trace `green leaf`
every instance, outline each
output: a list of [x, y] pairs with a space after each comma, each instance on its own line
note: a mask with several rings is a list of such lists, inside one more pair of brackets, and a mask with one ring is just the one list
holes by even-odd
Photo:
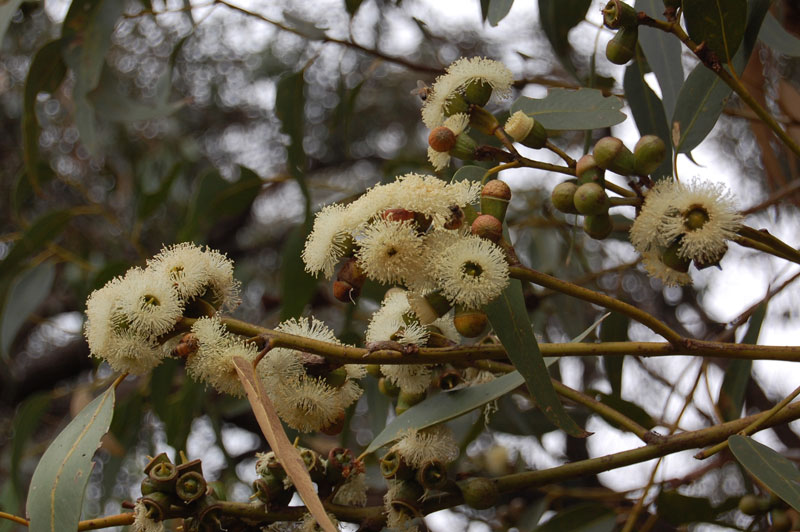
[[638, 56], [625, 70], [623, 85], [634, 120], [641, 135], [655, 135], [663, 140], [667, 149], [667, 153], [662, 163], [653, 173], [653, 177], [657, 179], [672, 175], [672, 157], [670, 133], [665, 113], [665, 106], [645, 81]]
[[5, 34], [12, 18], [16, 13], [23, 0], [7, 0], [0, 3], [0, 43], [2, 43]]
[[281, 121], [281, 131], [289, 136], [289, 145], [287, 150], [289, 169], [293, 175], [301, 174], [305, 167], [305, 154], [303, 146], [304, 128], [304, 109], [305, 103], [304, 92], [305, 88], [304, 75], [304, 70], [286, 75], [279, 80], [277, 84], [275, 112]]
[[613, 96], [605, 97], [600, 90], [583, 88], [578, 90], [572, 90], [557, 88], [550, 90], [545, 98], [539, 99], [520, 97], [512, 104], [511, 112], [522, 111], [538, 120], [546, 129], [555, 130], [588, 130], [608, 127], [621, 123], [627, 116], [619, 111], [622, 107], [622, 102], [620, 98]]
[[226, 216], [234, 216], [239, 214], [250, 208], [250, 207], [262, 188], [263, 182], [261, 178], [252, 170], [246, 167], [239, 165], [239, 176], [238, 180], [231, 183], [226, 181], [227, 186], [218, 195], [214, 197], [210, 205], [209, 209], [216, 219]]
[[311, 299], [317, 288], [317, 279], [306, 271], [304, 263], [301, 256], [306, 238], [311, 229], [310, 224], [300, 224], [292, 230], [284, 245], [281, 255], [282, 259], [281, 268], [281, 298], [282, 302], [280, 320], [301, 316], [304, 309]]
[[[618, 312], [612, 312], [609, 317], [605, 320], [600, 329], [599, 337], [602, 342], [608, 342], [627, 341], [630, 318]], [[622, 389], [622, 375], [624, 360], [625, 357], [619, 356], [603, 356], [603, 364], [614, 396], [621, 397]]]
[[513, 0], [491, 0], [488, 7], [487, 20], [489, 21], [490, 25], [494, 27], [498, 25], [501, 20], [506, 17], [513, 4]]
[[[681, 59], [681, 44], [674, 36], [655, 28], [644, 26], [639, 26], [638, 41], [650, 67], [657, 79], [660, 87], [666, 116], [672, 116], [684, 79], [683, 69]], [[636, 0], [635, 7], [636, 11], [643, 11], [650, 17], [663, 20], [664, 5], [662, 0]]]
[[584, 19], [588, 9], [591, 4], [591, 0], [539, 0], [538, 4], [541, 28], [554, 50], [556, 56], [564, 67], [575, 79], [580, 80], [570, 55], [571, 48], [568, 38], [569, 31]]
[[524, 376], [530, 395], [552, 423], [574, 437], [585, 437], [589, 434], [574, 422], [566, 412], [554, 389], [530, 322], [522, 291], [522, 283], [514, 278], [499, 297], [484, 307], [495, 334], [505, 348], [509, 358], [515, 367]]
[[[734, 359], [726, 369], [718, 400], [718, 407], [725, 422], [737, 419], [741, 416], [747, 385], [751, 377], [752, 361], [746, 360]], [[741, 343], [756, 345], [761, 327], [766, 314], [767, 307], [765, 303], [759, 306], [752, 316], [745, 335]]]
[[674, 525], [678, 525], [699, 522], [710, 522], [714, 520], [718, 512], [714, 508], [709, 500], [705, 498], [682, 495], [676, 491], [663, 491], [658, 495], [657, 502], [657, 511], [659, 516], [666, 521]]
[[137, 214], [139, 220], [145, 220], [151, 216], [159, 207], [164, 204], [175, 181], [181, 174], [184, 167], [184, 161], [179, 161], [174, 163], [155, 191], [151, 193], [143, 193], [139, 195]]
[[17, 276], [10, 289], [4, 305], [0, 327], [0, 354], [7, 359], [10, 354], [9, 351], [18, 331], [28, 318], [49, 295], [55, 276], [55, 267], [53, 263], [48, 261], [26, 271]]
[[14, 483], [18, 491], [22, 488], [19, 476], [20, 465], [24, 459], [24, 455], [29, 443], [30, 439], [42, 422], [42, 417], [49, 409], [51, 402], [51, 397], [48, 393], [33, 394], [23, 401], [18, 408], [13, 421], [13, 433], [10, 466], [10, 482]]
[[747, 0], [692, 0], [683, 2], [683, 15], [689, 36], [698, 44], [705, 42], [706, 47], [717, 55], [718, 59], [723, 63], [730, 61], [734, 56], [740, 45], [745, 33], [747, 18]]
[[586, 503], [573, 506], [561, 512], [542, 525], [535, 528], [533, 532], [613, 532], [616, 528], [616, 515], [614, 511], [601, 504], [593, 503]]
[[733, 454], [740, 464], [785, 502], [796, 510], [800, 512], [800, 473], [794, 463], [768, 447], [759, 443], [747, 436], [735, 435], [728, 438], [729, 447]]
[[486, 21], [488, 14], [489, 7], [491, 0], [480, 0], [481, 13], [482, 17], [482, 21]]
[[369, 454], [400, 437], [409, 429], [422, 429], [456, 418], [488, 403], [524, 384], [525, 380], [519, 372], [515, 371], [489, 382], [453, 391], [440, 393], [421, 402], [394, 419], [370, 444], [364, 453]]
[[170, 103], [165, 99], [157, 99], [151, 102], [143, 102], [137, 101], [120, 92], [118, 88], [119, 82], [109, 68], [104, 68], [98, 86], [87, 94], [88, 100], [93, 106], [99, 118], [111, 121], [122, 122], [133, 122], [152, 119], [170, 115], [180, 109], [187, 103], [183, 100]]
[[[2, 484], [2, 488], [0, 488], [0, 509], [7, 512], [16, 514], [20, 505], [19, 496], [20, 490], [15, 487], [11, 479], [7, 479]], [[0, 519], [0, 532], [8, 532], [12, 530], [12, 527], [16, 526], [12, 521], [4, 519]]]
[[678, 153], [689, 153], [702, 142], [715, 125], [732, 91], [716, 74], [702, 64], [698, 64], [689, 75], [681, 90], [672, 119], [671, 141], [674, 147]]
[[16, 275], [19, 266], [30, 256], [41, 249], [60, 234], [74, 214], [68, 210], [51, 211], [37, 219], [28, 227], [0, 264], [0, 285], [10, 279], [11, 276]]
[[471, 165], [465, 165], [456, 171], [451, 180], [451, 182], [461, 181], [465, 180], [479, 182], [481, 181], [486, 173], [487, 169], [482, 167]]
[[759, 32], [758, 39], [774, 50], [784, 55], [791, 57], [800, 57], [800, 39], [788, 32], [770, 12], [765, 18]]
[[26, 508], [27, 513], [30, 517], [29, 531], [34, 532], [53, 532], [77, 529], [85, 491], [93, 467], [92, 458], [100, 443], [100, 439], [108, 430], [113, 414], [115, 395], [113, 385], [82, 410], [53, 441], [44, 453], [35, 470], [31, 481]]
[[25, 81], [22, 123], [22, 128], [24, 159], [27, 176], [34, 190], [38, 190], [43, 177], [40, 170], [39, 151], [39, 142], [40, 128], [36, 115], [36, 97], [41, 92], [55, 92], [63, 80], [66, 73], [66, 66], [62, 57], [63, 41], [59, 39], [43, 45], [36, 53], [32, 61]]

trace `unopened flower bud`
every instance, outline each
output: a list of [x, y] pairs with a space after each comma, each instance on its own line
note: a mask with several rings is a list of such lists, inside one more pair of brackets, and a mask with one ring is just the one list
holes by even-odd
[[636, 144], [634, 150], [634, 166], [636, 174], [645, 176], [652, 174], [660, 165], [663, 161], [666, 155], [666, 146], [664, 142], [661, 138], [654, 135], [644, 135]]
[[607, 214], [601, 214], [597, 215], [585, 215], [583, 227], [587, 235], [594, 239], [602, 240], [608, 237], [611, 233], [613, 229], [613, 224], [609, 215]]
[[457, 136], [455, 145], [449, 152], [450, 155], [462, 160], [471, 160], [475, 159], [475, 153], [478, 146], [476, 141], [466, 133], [462, 133]]
[[637, 13], [633, 7], [619, 0], [610, 0], [602, 11], [605, 25], [610, 29], [614, 29], [636, 27], [638, 23]]
[[490, 84], [478, 79], [468, 82], [464, 94], [465, 99], [468, 103], [479, 106], [483, 106], [487, 104], [492, 94], [492, 88]]
[[605, 169], [610, 170], [621, 175], [630, 175], [635, 174], [633, 153], [625, 147], [622, 141], [615, 137], [604, 137], [597, 142], [594, 147], [593, 154], [595, 160], [598, 166]]
[[609, 199], [603, 188], [596, 183], [584, 183], [577, 188], [574, 197], [574, 206], [579, 213], [586, 215], [598, 215], [607, 213], [610, 205]]
[[490, 479], [482, 477], [474, 477], [459, 483], [458, 486], [464, 498], [465, 503], [472, 508], [480, 510], [493, 507], [496, 503], [499, 497], [499, 491], [494, 481]]
[[413, 406], [424, 400], [426, 396], [425, 392], [416, 393], [406, 392], [401, 389], [395, 409], [397, 415], [401, 414]]
[[754, 516], [761, 515], [767, 512], [770, 507], [770, 503], [769, 499], [756, 496], [752, 494], [745, 494], [740, 500], [738, 506], [739, 510], [746, 515]]
[[543, 148], [546, 144], [547, 140], [547, 132], [540, 122], [529, 116], [522, 111], [517, 111], [509, 117], [504, 127], [505, 132], [516, 141], [530, 148], [539, 149]]
[[506, 183], [497, 179], [493, 179], [485, 184], [481, 193], [481, 211], [484, 215], [488, 214], [493, 216], [501, 222], [504, 220], [508, 205], [511, 198], [511, 191]]
[[493, 136], [500, 125], [498, 121], [494, 115], [482, 107], [476, 106], [472, 106], [470, 109], [470, 125], [485, 134]]
[[592, 154], [585, 154], [576, 162], [576, 174], [578, 178], [578, 183], [582, 184], [586, 182], [596, 182], [602, 185], [604, 176], [604, 170], [598, 166], [597, 162]]
[[428, 139], [429, 145], [435, 150], [439, 152], [448, 152], [453, 149], [456, 143], [456, 134], [450, 129], [444, 126], [440, 126], [433, 129], [430, 133]]
[[680, 246], [678, 242], [675, 242], [665, 249], [661, 256], [661, 260], [664, 265], [674, 270], [684, 273], [688, 272], [688, 270], [691, 264], [691, 259], [681, 257], [678, 252]]
[[456, 329], [462, 336], [469, 338], [474, 338], [481, 335], [486, 328], [488, 321], [486, 313], [480, 310], [470, 309], [465, 309], [459, 306], [456, 306], [453, 322]]
[[495, 217], [489, 214], [480, 214], [471, 225], [471, 233], [494, 242], [499, 241], [503, 235], [503, 228], [502, 223]]
[[634, 57], [638, 38], [638, 27], [626, 27], [619, 30], [613, 38], [609, 40], [606, 46], [606, 56], [608, 60], [615, 64], [622, 65], [626, 64]]
[[569, 181], [565, 181], [556, 186], [551, 193], [551, 200], [554, 207], [560, 212], [568, 214], [579, 214], [574, 204], [574, 197], [578, 187], [576, 183]]

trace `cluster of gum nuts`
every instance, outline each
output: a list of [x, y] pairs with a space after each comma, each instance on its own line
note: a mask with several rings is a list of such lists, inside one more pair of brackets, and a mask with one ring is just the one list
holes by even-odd
[[755, 517], [759, 517], [769, 512], [772, 525], [769, 529], [770, 532], [788, 532], [792, 530], [796, 530], [800, 520], [797, 512], [793, 509], [789, 509], [786, 503], [774, 495], [766, 497], [761, 497], [751, 494], [746, 494], [739, 501], [738, 508], [743, 514]]
[[605, 189], [605, 170], [626, 176], [636, 176], [645, 177], [654, 172], [665, 158], [666, 146], [659, 137], [652, 135], [645, 135], [637, 143], [632, 153], [619, 138], [606, 137], [599, 140], [595, 145], [592, 153], [584, 155], [576, 164], [577, 179], [571, 179], [556, 186], [552, 192], [551, 199], [555, 208], [565, 214], [580, 214], [584, 216], [584, 231], [592, 238], [601, 240], [609, 236], [613, 229], [613, 224], [609, 214], [609, 208], [616, 205], [630, 204], [618, 198], [609, 198]]

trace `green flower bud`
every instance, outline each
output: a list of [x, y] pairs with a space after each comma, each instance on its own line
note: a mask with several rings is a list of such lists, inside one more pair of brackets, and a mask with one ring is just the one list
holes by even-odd
[[578, 212], [585, 215], [598, 215], [607, 213], [610, 205], [609, 199], [602, 186], [595, 183], [584, 183], [577, 188], [574, 197], [574, 205]]
[[466, 160], [473, 160], [475, 157], [475, 152], [478, 146], [475, 140], [470, 137], [467, 133], [461, 133], [456, 138], [455, 145], [449, 152], [450, 155], [459, 159]]
[[465, 91], [464, 96], [467, 102], [479, 106], [483, 106], [487, 104], [492, 94], [492, 88], [490, 84], [480, 80], [474, 80], [468, 84]]
[[453, 322], [456, 329], [461, 335], [470, 338], [474, 338], [480, 336], [486, 328], [488, 324], [488, 318], [485, 312], [480, 310], [466, 309], [460, 306], [456, 306]]
[[593, 154], [585, 154], [576, 162], [576, 174], [578, 178], [578, 184], [582, 184], [588, 182], [595, 182], [602, 185], [604, 182], [604, 170], [598, 166]]
[[416, 393], [405, 392], [401, 389], [395, 409], [397, 415], [401, 414], [413, 406], [424, 400], [426, 396], [426, 392]]
[[494, 115], [482, 107], [476, 106], [472, 106], [469, 111], [470, 117], [470, 125], [483, 133], [491, 136], [494, 135], [496, 130], [501, 126]]
[[637, 14], [634, 8], [620, 0], [610, 0], [602, 11], [604, 19], [604, 23], [608, 28], [613, 29], [636, 27], [638, 23], [638, 19]]
[[666, 155], [666, 146], [662, 139], [654, 135], [644, 135], [636, 144], [634, 150], [634, 168], [636, 173], [643, 176], [652, 174], [660, 165], [663, 161]]
[[494, 506], [499, 498], [499, 491], [494, 481], [490, 479], [482, 477], [476, 477], [460, 482], [458, 486], [464, 498], [465, 503], [472, 508], [480, 510], [490, 508]]
[[746, 515], [755, 516], [764, 514], [770, 509], [770, 502], [768, 499], [756, 496], [752, 494], [745, 494], [740, 500], [738, 504], [739, 510]]
[[608, 237], [611, 233], [613, 229], [613, 224], [609, 215], [605, 214], [598, 215], [587, 215], [584, 219], [584, 232], [593, 239], [602, 240]]
[[613, 64], [623, 65], [629, 62], [634, 56], [638, 38], [638, 27], [627, 27], [620, 29], [614, 37], [609, 40], [606, 46], [606, 56]]
[[568, 214], [579, 214], [574, 204], [574, 197], [578, 188], [577, 184], [571, 181], [565, 181], [556, 186], [551, 193], [551, 200], [554, 207], [560, 212]]
[[632, 175], [635, 173], [634, 168], [634, 160], [633, 153], [625, 147], [621, 140], [615, 137], [604, 137], [597, 142], [594, 147], [593, 155], [597, 165], [604, 169], [610, 170], [621, 175]]

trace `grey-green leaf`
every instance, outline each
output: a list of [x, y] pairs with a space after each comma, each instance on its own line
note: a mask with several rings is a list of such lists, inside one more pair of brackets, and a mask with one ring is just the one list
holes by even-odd
[[528, 390], [539, 408], [543, 411], [550, 421], [568, 434], [577, 437], [585, 437], [589, 434], [574, 422], [568, 415], [554, 389], [530, 322], [522, 291], [522, 283], [514, 278], [499, 297], [484, 307], [495, 333], [505, 348], [509, 358], [517, 370], [524, 376]]
[[698, 64], [689, 75], [681, 90], [672, 120], [671, 140], [674, 147], [678, 153], [689, 153], [704, 140], [716, 123], [732, 91], [715, 73], [702, 64]]
[[443, 392], [416, 405], [399, 416], [386, 426], [382, 431], [370, 444], [364, 453], [371, 453], [400, 437], [404, 432], [410, 429], [423, 429], [455, 418], [482, 406], [490, 402], [524, 384], [525, 380], [519, 372], [515, 371], [489, 382], [450, 392]]
[[[141, 102], [128, 97], [117, 90], [117, 79], [111, 74], [109, 69], [105, 67], [99, 85], [87, 94], [88, 100], [93, 106], [99, 118], [111, 121], [124, 122], [132, 122], [157, 118], [170, 115], [185, 106], [186, 101], [167, 102], [166, 99], [149, 102]], [[164, 93], [165, 98], [169, 93]]]
[[30, 517], [29, 532], [54, 532], [77, 529], [85, 491], [93, 465], [92, 458], [100, 443], [100, 439], [108, 430], [113, 414], [115, 395], [113, 385], [82, 410], [53, 441], [42, 456], [34, 472], [29, 489], [26, 511]]
[[792, 57], [800, 57], [800, 39], [788, 32], [771, 13], [766, 16], [760, 29], [758, 37], [762, 42], [779, 53]]
[[580, 79], [570, 56], [571, 47], [568, 38], [569, 31], [584, 19], [587, 11], [591, 4], [591, 0], [539, 0], [538, 4], [541, 28], [554, 50], [556, 56], [567, 71], [575, 78]]
[[[740, 418], [743, 407], [746, 389], [751, 376], [752, 366], [752, 360], [733, 359], [726, 369], [718, 400], [718, 407], [725, 422]], [[761, 304], [751, 318], [745, 335], [742, 341], [743, 344], [756, 344], [766, 314], [767, 304]]]
[[588, 130], [608, 127], [621, 123], [627, 116], [621, 112], [622, 102], [620, 98], [613, 96], [605, 97], [600, 90], [583, 88], [578, 90], [572, 90], [558, 88], [550, 90], [544, 99], [535, 99], [527, 97], [520, 97], [512, 105], [511, 112], [522, 111], [538, 120], [546, 129], [555, 130]]
[[487, 19], [492, 27], [497, 26], [500, 21], [508, 14], [513, 4], [513, 0], [490, 0], [488, 10]]
[[728, 440], [730, 450], [741, 465], [779, 497], [797, 511], [800, 511], [800, 473], [794, 463], [768, 447], [759, 443], [747, 436], [733, 435]]
[[22, 273], [16, 278], [9, 291], [4, 304], [0, 327], [0, 353], [4, 359], [10, 355], [9, 350], [18, 331], [28, 318], [39, 306], [49, 294], [55, 277], [55, 267], [52, 262], [46, 261]]
[[[652, 71], [655, 75], [660, 87], [666, 116], [672, 116], [676, 104], [677, 98], [684, 81], [684, 77], [681, 59], [681, 43], [673, 36], [655, 28], [640, 25], [638, 41]], [[652, 18], [663, 20], [664, 5], [662, 0], [636, 0], [635, 7], [636, 11], [643, 11]]]
[[683, 2], [683, 15], [689, 36], [698, 44], [705, 42], [707, 49], [715, 53], [720, 61], [724, 63], [731, 60], [741, 44], [745, 32], [747, 20], [747, 0], [693, 0]]
[[565, 531], [576, 532], [613, 532], [616, 528], [616, 515], [613, 510], [601, 504], [595, 503], [586, 503], [571, 507], [561, 512], [542, 525], [534, 529], [534, 532], [561, 532]]

